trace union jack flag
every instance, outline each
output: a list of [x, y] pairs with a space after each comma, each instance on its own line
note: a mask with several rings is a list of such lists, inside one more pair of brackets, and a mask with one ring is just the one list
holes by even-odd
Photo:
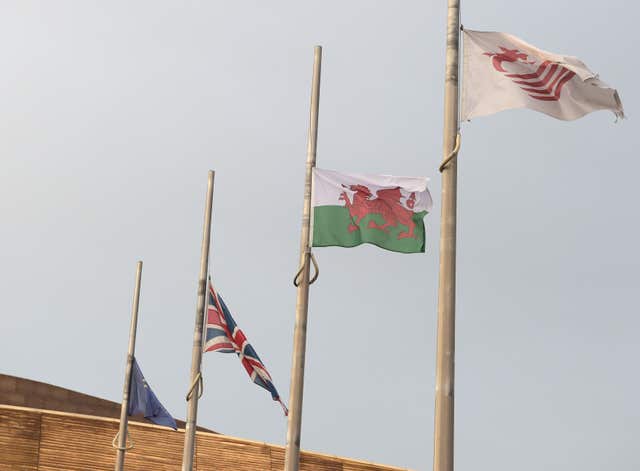
[[288, 410], [281, 400], [270, 375], [254, 349], [248, 342], [246, 336], [237, 326], [229, 310], [219, 294], [214, 289], [209, 278], [209, 292], [207, 310], [207, 320], [204, 352], [215, 351], [226, 353], [236, 353], [240, 359], [245, 369], [254, 383], [262, 387], [271, 393], [273, 400], [278, 401], [281, 405], [285, 414], [288, 415]]

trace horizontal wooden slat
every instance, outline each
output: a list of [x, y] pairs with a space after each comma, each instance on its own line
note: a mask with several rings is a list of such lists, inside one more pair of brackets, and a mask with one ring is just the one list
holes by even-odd
[[283, 447], [270, 446], [271, 470], [277, 470], [279, 471], [284, 469], [284, 459], [285, 453]]
[[40, 451], [39, 471], [94, 471], [112, 469], [114, 465], [115, 451], [110, 444], [117, 431], [116, 423], [107, 423], [89, 419], [43, 415]]
[[[118, 430], [116, 423], [106, 423], [88, 419], [61, 417], [43, 417], [40, 463], [40, 471], [64, 471], [77, 470], [87, 471], [112, 469], [115, 462], [116, 451], [112, 446], [112, 441]], [[126, 452], [125, 464], [126, 470], [137, 470], [172, 471], [181, 468], [183, 433], [166, 429], [150, 428], [131, 423], [129, 427], [129, 434], [134, 444], [134, 448]]]
[[[114, 469], [116, 452], [112, 445], [112, 441], [118, 429], [118, 420], [73, 414], [4, 406], [0, 406], [0, 471], [105, 471]], [[284, 466], [284, 447], [205, 432], [197, 432], [195, 471], [281, 471]], [[125, 466], [126, 471], [179, 471], [181, 467], [184, 430], [174, 431], [166, 428], [130, 422], [129, 429], [135, 447], [126, 453]], [[372, 464], [311, 452], [301, 452], [300, 471], [402, 471], [398, 468]]]
[[38, 451], [40, 435], [40, 415], [21, 411], [5, 410], [0, 410], [0, 471], [33, 471], [37, 470], [38, 458]]
[[146, 427], [130, 423], [129, 426], [129, 434], [134, 443], [134, 448], [126, 452], [125, 459], [125, 470], [166, 471], [176, 471], [181, 469], [184, 438], [184, 431], [174, 431], [168, 428], [162, 429]]
[[268, 445], [251, 442], [241, 442], [237, 440], [228, 438], [221, 435], [215, 436], [209, 435], [203, 436], [198, 434], [197, 438], [196, 459], [196, 471], [267, 471], [271, 470], [271, 459]]
[[302, 452], [300, 458], [300, 471], [343, 471], [341, 460], [330, 457], [304, 452]]

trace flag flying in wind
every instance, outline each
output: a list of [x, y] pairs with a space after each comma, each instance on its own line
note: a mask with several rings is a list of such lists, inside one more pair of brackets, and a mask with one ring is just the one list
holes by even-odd
[[156, 424], [170, 427], [176, 430], [177, 426], [172, 416], [162, 405], [147, 383], [135, 358], [133, 360], [130, 387], [130, 391], [127, 415], [142, 414], [148, 419]]
[[313, 173], [312, 199], [313, 211], [313, 247], [333, 246], [352, 247], [365, 243], [370, 243], [391, 251], [413, 253], [425, 251], [425, 231], [423, 218], [431, 210], [432, 200], [427, 187], [427, 177], [401, 177], [385, 175], [370, 175], [350, 174], [314, 168]]
[[248, 342], [243, 332], [237, 326], [229, 310], [219, 294], [214, 289], [210, 279], [209, 281], [209, 292], [207, 310], [207, 320], [204, 352], [215, 351], [226, 353], [236, 353], [240, 359], [245, 369], [254, 383], [262, 387], [271, 393], [273, 399], [281, 404], [285, 415], [289, 412], [281, 400], [270, 375], [254, 349]]
[[461, 119], [466, 120], [513, 108], [529, 108], [563, 120], [574, 120], [596, 110], [611, 110], [617, 117], [624, 118], [623, 107], [617, 92], [604, 83], [577, 58], [556, 54], [539, 49], [510, 34], [498, 32], [484, 32], [464, 30], [463, 83]]

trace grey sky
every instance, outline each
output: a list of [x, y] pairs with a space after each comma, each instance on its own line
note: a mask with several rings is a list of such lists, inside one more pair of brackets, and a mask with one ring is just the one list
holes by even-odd
[[[431, 469], [432, 453], [440, 183], [437, 167], [441, 154], [446, 0], [414, 2], [336, 1], [314, 2], [0, 1], [0, 200], [1, 372], [52, 383], [113, 400], [120, 400], [136, 259], [145, 260], [137, 356], [147, 379], [165, 405], [176, 417], [184, 418], [207, 168], [217, 170], [210, 269], [230, 309], [269, 369], [283, 397], [288, 399], [295, 298], [291, 281], [297, 266], [313, 44], [324, 45], [317, 165], [346, 171], [430, 176], [435, 212], [427, 217], [428, 253], [404, 256], [371, 247], [315, 250], [322, 272], [311, 293], [302, 439], [303, 448], [425, 470]], [[514, 2], [489, 0], [463, 3], [463, 23], [470, 28], [510, 32], [543, 49], [578, 56], [619, 91], [630, 119], [615, 125], [613, 114], [601, 111], [569, 124], [528, 110], [506, 112], [464, 124], [459, 171], [459, 240], [456, 380], [456, 469], [461, 470], [638, 470], [640, 421], [638, 365], [638, 272], [640, 268], [637, 177], [638, 39], [634, 31], [639, 9], [633, 2], [560, 1]], [[251, 384], [234, 355], [204, 355], [205, 389], [198, 422], [221, 433], [284, 444], [286, 421], [267, 393]]]

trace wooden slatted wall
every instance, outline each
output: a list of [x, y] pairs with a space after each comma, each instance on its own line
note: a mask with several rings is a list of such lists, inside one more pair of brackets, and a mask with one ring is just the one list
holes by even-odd
[[[7, 406], [0, 406], [0, 471], [107, 471], [113, 469], [116, 454], [112, 441], [118, 429], [118, 421], [113, 419]], [[284, 466], [284, 447], [245, 440], [212, 433], [197, 432], [195, 471], [281, 471]], [[129, 423], [130, 436], [136, 446], [126, 454], [125, 467], [126, 471], [179, 471], [181, 467], [184, 432], [136, 423]], [[402, 471], [398, 468], [364, 463], [342, 458], [307, 452], [302, 452], [300, 471]]]
[[34, 471], [38, 469], [38, 449], [40, 441], [40, 415], [16, 410], [6, 410], [0, 409], [0, 471]]

